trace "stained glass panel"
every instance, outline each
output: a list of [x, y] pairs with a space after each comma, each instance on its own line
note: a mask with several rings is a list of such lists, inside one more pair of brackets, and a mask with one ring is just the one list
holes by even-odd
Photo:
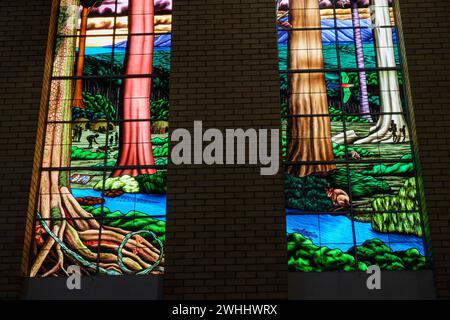
[[287, 218], [288, 259], [289, 270], [307, 272], [365, 270], [371, 265], [377, 265], [384, 270], [416, 270], [426, 267], [421, 206], [418, 198], [415, 156], [411, 142], [412, 137], [405, 92], [394, 12], [396, 1], [386, 0], [360, 0], [356, 1], [338, 0], [277, 0], [277, 13], [282, 129], [282, 151], [285, 162], [285, 199]]
[[164, 272], [163, 250], [165, 233], [168, 144], [169, 85], [171, 34], [171, 1], [151, 0], [110, 0], [88, 1], [61, 0], [54, 54], [51, 84], [39, 194], [36, 209], [35, 229], [32, 247], [30, 276], [64, 276], [69, 265], [79, 265], [83, 274], [119, 275], [124, 274], [160, 274]]

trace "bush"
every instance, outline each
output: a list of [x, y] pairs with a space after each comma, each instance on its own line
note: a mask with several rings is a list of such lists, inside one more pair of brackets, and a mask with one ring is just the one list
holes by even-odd
[[160, 146], [153, 147], [153, 156], [156, 157], [167, 157], [168, 155], [169, 143], [167, 142]]
[[161, 100], [151, 101], [151, 122], [153, 123], [157, 121], [166, 121], [167, 123], [169, 116], [169, 102], [168, 100], [160, 99]]
[[[362, 157], [372, 157], [376, 156], [376, 154], [367, 150], [362, 148], [354, 147], [347, 146], [347, 149], [345, 146], [332, 142], [333, 153], [336, 159], [337, 158], [345, 158], [346, 149], [349, 154], [352, 151], [356, 151]], [[286, 157], [287, 155], [287, 137], [286, 135], [282, 135], [281, 140], [281, 151], [282, 157]]]
[[373, 214], [371, 219], [373, 230], [380, 232], [390, 233], [413, 234], [418, 236], [422, 236], [421, 218], [419, 212], [416, 188], [416, 182], [415, 178], [411, 178], [404, 182], [403, 187], [399, 190], [398, 195], [394, 196], [379, 197], [374, 199], [371, 204], [374, 211], [379, 212]]
[[285, 192], [286, 206], [290, 208], [301, 209], [299, 210], [318, 212], [322, 211], [324, 212], [330, 210], [333, 206], [331, 201], [327, 196], [325, 192], [325, 188], [329, 188], [330, 185], [326, 178], [312, 175], [310, 176], [300, 178], [285, 174]]
[[289, 110], [288, 112], [288, 103], [286, 102], [284, 102], [280, 104], [280, 112], [281, 118], [285, 119], [286, 118], [287, 118]]
[[281, 154], [284, 159], [287, 155], [287, 137], [284, 133], [281, 138]]
[[158, 166], [167, 166], [168, 164], [168, 158], [166, 157], [164, 158], [157, 158], [153, 161], [155, 161], [155, 165]]
[[151, 139], [151, 142], [153, 146], [161, 146], [167, 144], [168, 144], [169, 140], [168, 138], [164, 138], [164, 139], [157, 137], [155, 137]]
[[[88, 76], [93, 75], [100, 76], [104, 76], [111, 75], [111, 54], [105, 54], [103, 55], [94, 55], [96, 56], [89, 55], [85, 56], [84, 70], [84, 75]], [[114, 60], [113, 67], [113, 74], [121, 74], [122, 63], [118, 63]], [[108, 81], [109, 84], [109, 78]]]
[[[418, 250], [413, 248], [408, 250], [395, 252], [378, 239], [367, 240], [360, 246], [355, 246], [351, 248], [346, 252], [338, 249], [332, 249], [315, 245], [312, 241], [297, 233], [292, 233], [287, 235], [287, 243], [288, 267], [289, 271], [315, 272], [332, 271], [353, 271], [357, 269], [365, 272], [370, 265], [377, 265], [383, 270], [389, 271], [394, 270], [420, 270], [426, 266], [425, 258], [420, 254]], [[355, 255], [358, 260], [358, 264], [356, 265]]]
[[385, 193], [390, 191], [391, 189], [388, 183], [378, 180], [371, 176], [366, 176], [350, 170], [349, 177], [350, 175], [350, 182], [348, 181], [347, 172], [345, 169], [339, 169], [331, 176], [332, 180], [332, 184], [338, 188], [348, 191], [349, 183], [350, 185], [353, 198], [354, 197], [360, 197], [372, 195], [378, 193]]
[[[292, 233], [287, 235], [287, 244], [288, 266], [288, 271], [314, 272], [333, 271], [350, 271], [355, 270], [356, 264], [354, 256], [344, 253], [338, 249], [330, 249], [326, 247], [320, 247], [316, 245], [310, 240], [306, 238], [302, 235], [297, 233]], [[360, 269], [364, 270], [362, 265]]]
[[[375, 176], [394, 175], [399, 175], [399, 176], [412, 174], [411, 173], [414, 171], [414, 167], [412, 162], [408, 163], [397, 163], [389, 166], [383, 165], [376, 165], [371, 169], [373, 170], [363, 171], [363, 174]], [[405, 160], [411, 160], [413, 155], [409, 154], [404, 156], [400, 159]]]
[[126, 193], [140, 193], [140, 188], [139, 184], [136, 179], [128, 175], [125, 175], [120, 177], [115, 177], [106, 179], [103, 186], [103, 181], [99, 181], [94, 187], [95, 190], [103, 190], [107, 191], [112, 190], [118, 190], [122, 191]]
[[394, 196], [381, 197], [377, 198], [372, 201], [372, 208], [376, 211], [396, 212], [399, 211], [414, 211], [418, 210], [417, 192], [416, 187], [416, 182], [415, 178], [411, 178], [406, 180], [403, 186], [399, 189], [398, 195]]
[[72, 146], [71, 151], [71, 160], [96, 160], [105, 159], [106, 155], [105, 153], [92, 152], [92, 151], [82, 149], [75, 146]]
[[350, 123], [370, 123], [367, 119], [356, 116], [353, 116], [347, 115], [342, 111], [331, 106], [329, 108], [329, 113], [331, 116], [331, 121], [334, 122], [341, 122], [345, 120], [345, 122]]
[[165, 194], [167, 191], [167, 187], [166, 183], [167, 173], [166, 171], [158, 171], [154, 174], [148, 175], [140, 175], [136, 177], [136, 180], [139, 185], [141, 192], [149, 194]]
[[378, 239], [374, 239], [365, 241], [362, 246], [356, 246], [347, 251], [350, 254], [356, 254], [359, 261], [363, 263], [367, 266], [374, 265], [378, 265], [380, 269], [389, 271], [398, 270], [418, 270], [424, 268], [426, 265], [425, 257], [422, 256], [417, 249], [412, 248], [405, 251], [399, 251], [395, 252]]
[[348, 154], [349, 152], [354, 151], [358, 153], [361, 157], [372, 157], [376, 156], [376, 154], [365, 149], [356, 147], [351, 147], [347, 146], [347, 149], [344, 145], [340, 145], [336, 143], [332, 142], [333, 152], [335, 157], [338, 158], [344, 158], [347, 150]]
[[94, 95], [88, 92], [83, 92], [83, 101], [85, 105], [85, 108], [72, 108], [72, 115], [73, 121], [82, 118], [87, 119], [91, 121], [95, 121], [101, 119], [105, 119], [110, 121], [115, 119], [115, 109], [111, 101], [110, 101], [105, 97], [100, 94]]
[[117, 161], [111, 160], [113, 161], [107, 161], [106, 164], [102, 162], [102, 163], [95, 164], [94, 167], [112, 167], [116, 165]]

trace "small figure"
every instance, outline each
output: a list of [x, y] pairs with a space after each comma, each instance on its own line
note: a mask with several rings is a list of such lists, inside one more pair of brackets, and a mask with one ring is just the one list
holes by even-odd
[[99, 137], [99, 134], [94, 134], [96, 135], [90, 135], [86, 137], [87, 142], [88, 140], [89, 146], [88, 148], [92, 148], [93, 147], [93, 143], [96, 143], [98, 146], [98, 142], [96, 141], [97, 140], [95, 139]]
[[402, 128], [400, 131], [401, 134], [399, 135], [403, 137], [402, 142], [405, 142], [406, 140], [406, 127], [404, 124]]
[[350, 199], [348, 195], [344, 190], [332, 188], [326, 188], [325, 190], [328, 197], [333, 203], [333, 207], [334, 205], [333, 211], [337, 211], [340, 210], [345, 209], [350, 206]]
[[78, 128], [77, 137], [77, 141], [80, 142], [82, 137], [83, 131], [83, 129], [80, 125]]
[[112, 146], [114, 142], [114, 138], [112, 135], [109, 140], [109, 146]]
[[399, 138], [397, 134], [398, 132], [397, 124], [393, 121], [395, 120], [391, 120], [391, 126], [388, 131], [391, 132], [392, 132], [393, 142], [393, 143], [397, 143]]
[[118, 145], [119, 143], [119, 135], [117, 131], [115, 134], [115, 144]]
[[78, 125], [76, 125], [72, 130], [73, 134], [72, 135], [72, 139], [73, 141], [77, 141], [78, 133]]
[[350, 157], [355, 160], [360, 160], [361, 158], [360, 154], [357, 152], [353, 150], [349, 152]]

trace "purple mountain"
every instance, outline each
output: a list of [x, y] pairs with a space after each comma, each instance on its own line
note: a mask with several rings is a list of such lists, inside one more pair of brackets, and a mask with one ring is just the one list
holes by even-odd
[[[338, 20], [336, 23], [338, 28], [349, 28], [347, 29], [338, 29], [338, 39], [341, 43], [354, 41], [353, 35], [352, 24], [352, 20]], [[336, 37], [335, 29], [322, 29], [322, 39], [323, 43], [335, 43]], [[361, 29], [362, 37], [362, 42], [373, 42], [373, 33], [371, 29], [367, 28], [365, 29]], [[278, 36], [278, 43], [281, 45], [287, 45], [288, 33], [280, 28], [279, 27]], [[330, 19], [326, 19], [321, 21], [321, 28], [334, 28], [335, 21]], [[361, 21], [361, 26], [366, 27], [370, 24], [370, 19], [366, 19]], [[393, 39], [395, 43], [397, 40], [395, 30], [393, 33]], [[282, 20], [287, 20], [287, 18]]]
[[[170, 48], [171, 44], [171, 35], [169, 34], [163, 34], [165, 35], [160, 35], [155, 37], [155, 39], [154, 44], [155, 48]], [[116, 49], [121, 49], [125, 50], [126, 49], [127, 41], [122, 41], [124, 42], [117, 43], [115, 46]], [[108, 47], [113, 47], [111, 46], [105, 46]]]

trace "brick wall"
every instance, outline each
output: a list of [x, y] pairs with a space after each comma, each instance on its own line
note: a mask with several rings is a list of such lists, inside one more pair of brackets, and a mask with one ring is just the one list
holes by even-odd
[[[166, 298], [282, 298], [287, 295], [282, 186], [281, 176], [261, 177], [256, 167], [200, 167], [171, 167], [169, 175], [167, 255]], [[193, 120], [202, 120], [205, 127], [229, 128], [240, 127], [278, 127], [278, 89], [273, 0], [267, 0], [188, 0], [176, 0], [174, 7], [174, 25], [171, 130], [179, 127], [191, 128]], [[19, 297], [22, 253], [27, 220], [28, 194], [30, 189], [36, 136], [46, 49], [51, 0], [15, 0], [2, 2], [0, 20], [0, 169], [0, 298]], [[401, 5], [404, 34], [427, 204], [430, 219], [431, 243], [435, 262], [438, 293], [441, 298], [450, 298], [450, 197], [447, 191], [450, 186], [450, 113], [445, 108], [450, 100], [449, 79], [450, 17], [447, 3], [418, 0], [402, 0]]]
[[[285, 248], [285, 229], [282, 181], [282, 175], [261, 177], [259, 168], [246, 166], [180, 167], [169, 166], [165, 291], [166, 298], [203, 299], [246, 298], [285, 298], [287, 294], [287, 271]], [[213, 1], [187, 0], [175, 0], [173, 15], [172, 70], [171, 77], [171, 129], [182, 128], [193, 128], [193, 120], [202, 120], [204, 128], [278, 128], [280, 124], [279, 113], [279, 89], [277, 69], [277, 41], [274, 20], [275, 9], [273, 0], [217, 0]]]
[[31, 221], [27, 219], [28, 197], [32, 180], [32, 171], [40, 102], [44, 72], [44, 66], [47, 44], [51, 6], [51, 0], [35, 0], [31, 1], [18, 0], [14, 1], [2, 1], [0, 19], [0, 98], [0, 221], [0, 298], [16, 298], [20, 293], [22, 266], [22, 257], [26, 224]]
[[449, 193], [450, 183], [450, 92], [449, 88], [450, 78], [450, 10], [447, 2], [440, 1], [402, 0], [400, 4], [401, 13], [411, 89], [422, 169], [431, 235], [431, 244], [434, 260], [436, 284], [439, 298], [450, 299], [450, 197]]

